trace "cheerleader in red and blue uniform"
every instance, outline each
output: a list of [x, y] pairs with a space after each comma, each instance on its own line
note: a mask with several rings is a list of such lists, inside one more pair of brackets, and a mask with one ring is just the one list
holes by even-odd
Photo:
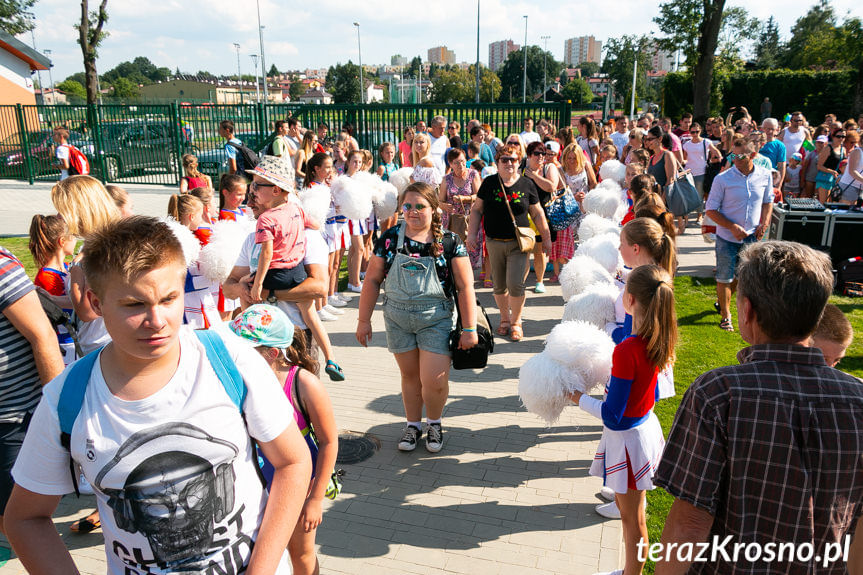
[[624, 306], [633, 319], [632, 334], [616, 346], [613, 355], [611, 378], [606, 389], [606, 399], [602, 401], [575, 391], [570, 398], [585, 411], [603, 421], [603, 431], [599, 446], [589, 473], [602, 478], [605, 486], [613, 488], [622, 521], [626, 561], [625, 573], [639, 575], [644, 567], [638, 552], [639, 541], [648, 542], [645, 511], [645, 491], [654, 489], [652, 478], [661, 458], [664, 442], [661, 427], [653, 411], [656, 398], [657, 379], [661, 369], [672, 363], [677, 334], [672, 278], [662, 267], [650, 264], [638, 267], [629, 274], [623, 296]]

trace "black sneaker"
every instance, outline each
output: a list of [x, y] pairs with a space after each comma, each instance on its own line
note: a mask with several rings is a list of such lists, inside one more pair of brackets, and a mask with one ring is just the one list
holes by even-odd
[[420, 429], [412, 425], [407, 425], [404, 430], [403, 435], [398, 444], [398, 449], [401, 451], [412, 451], [416, 448], [417, 442], [422, 433]]
[[427, 451], [435, 454], [441, 450], [443, 445], [442, 430], [440, 423], [433, 423], [428, 425], [427, 430], [427, 434], [425, 444]]

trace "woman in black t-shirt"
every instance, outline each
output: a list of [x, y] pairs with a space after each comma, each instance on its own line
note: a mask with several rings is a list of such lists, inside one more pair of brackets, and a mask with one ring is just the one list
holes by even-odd
[[509, 335], [512, 341], [520, 341], [523, 337], [521, 318], [525, 295], [524, 285], [528, 272], [529, 254], [520, 252], [515, 233], [515, 229], [504, 198], [508, 199], [517, 227], [529, 227], [528, 213], [532, 219], [542, 238], [543, 250], [547, 250], [551, 244], [550, 232], [539, 199], [536, 185], [528, 178], [519, 176], [517, 168], [522, 156], [519, 146], [506, 144], [498, 148], [496, 159], [498, 175], [487, 177], [481, 185], [471, 212], [468, 236], [468, 249], [476, 249], [478, 244], [477, 236], [481, 222], [484, 227], [490, 267], [494, 284], [494, 297], [500, 311], [500, 325], [496, 333], [503, 336]]

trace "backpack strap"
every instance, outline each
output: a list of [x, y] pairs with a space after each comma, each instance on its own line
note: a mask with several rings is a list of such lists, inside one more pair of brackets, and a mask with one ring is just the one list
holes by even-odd
[[245, 383], [236, 365], [232, 360], [222, 338], [211, 330], [195, 330], [195, 334], [204, 346], [207, 357], [218, 378], [232, 401], [242, 413], [247, 391]]
[[61, 444], [69, 453], [69, 467], [74, 489], [76, 496], [80, 496], [77, 474], [74, 461], [71, 456], [71, 433], [76, 419], [81, 409], [92, 370], [98, 358], [102, 348], [88, 354], [73, 364], [66, 376], [60, 395], [58, 405], [58, 416], [61, 433], [60, 438]]

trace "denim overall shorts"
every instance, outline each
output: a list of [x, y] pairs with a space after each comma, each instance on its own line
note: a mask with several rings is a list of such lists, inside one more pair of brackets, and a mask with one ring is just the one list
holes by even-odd
[[383, 305], [388, 349], [395, 354], [417, 349], [449, 356], [449, 336], [454, 324], [454, 303], [445, 295], [436, 271], [434, 257], [412, 257], [404, 253], [405, 223], [400, 223], [399, 228], [397, 250], [385, 281]]

